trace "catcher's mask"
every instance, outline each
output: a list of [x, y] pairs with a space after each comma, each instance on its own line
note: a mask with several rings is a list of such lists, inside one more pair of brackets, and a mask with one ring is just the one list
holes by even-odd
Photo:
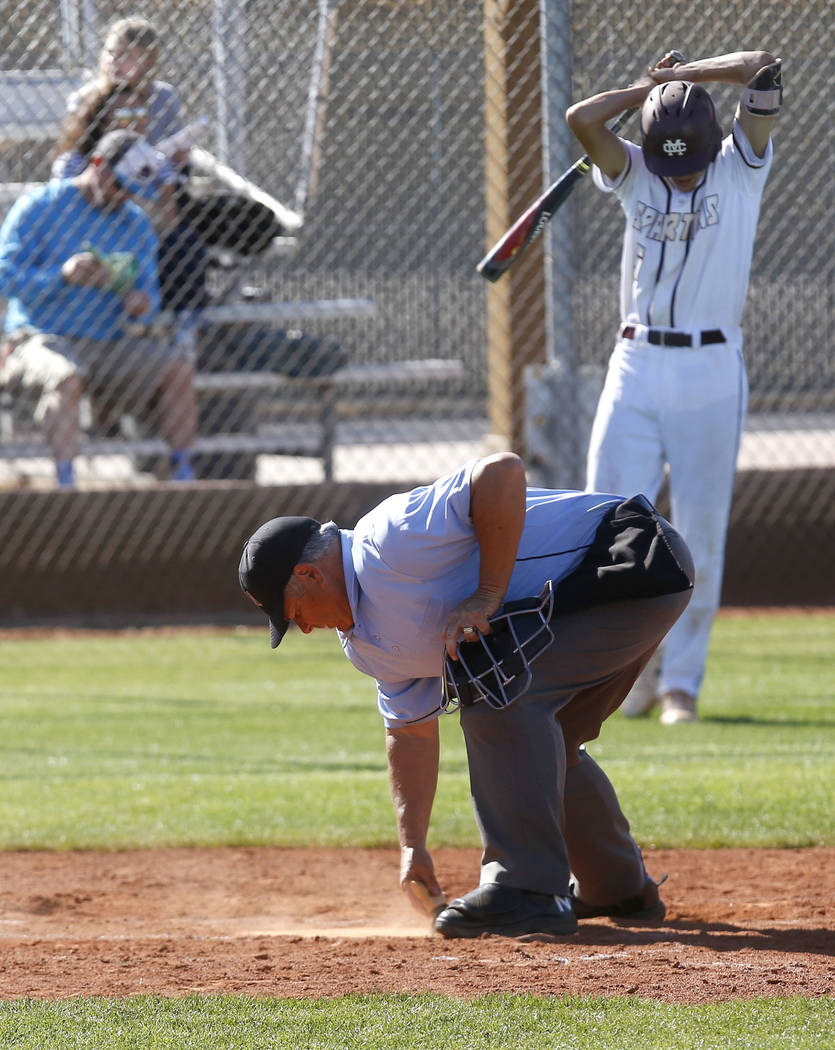
[[553, 611], [554, 601], [552, 584], [549, 580], [539, 596], [506, 603], [494, 617], [490, 618], [491, 632], [487, 634], [478, 633], [477, 640], [461, 642], [458, 648], [459, 660], [453, 660], [445, 652], [442, 707], [447, 711], [454, 710], [461, 705], [467, 706], [482, 700], [497, 709], [507, 706], [528, 690], [532, 679], [530, 665], [555, 639], [549, 624]]
[[705, 169], [715, 158], [721, 146], [722, 132], [716, 116], [715, 106], [707, 90], [700, 85], [684, 81], [672, 81], [655, 86], [644, 101], [641, 114], [642, 148], [647, 168], [654, 174], [667, 177], [685, 176]]

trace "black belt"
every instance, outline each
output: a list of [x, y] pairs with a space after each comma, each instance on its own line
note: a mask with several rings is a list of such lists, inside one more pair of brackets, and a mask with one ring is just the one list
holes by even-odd
[[[674, 332], [650, 328], [646, 330], [645, 340], [651, 344], [676, 347], [689, 347], [694, 345], [690, 333]], [[700, 345], [724, 343], [726, 340], [722, 329], [702, 330], [700, 336]], [[636, 326], [629, 325], [623, 327], [621, 334], [622, 338], [633, 339], [636, 333]]]

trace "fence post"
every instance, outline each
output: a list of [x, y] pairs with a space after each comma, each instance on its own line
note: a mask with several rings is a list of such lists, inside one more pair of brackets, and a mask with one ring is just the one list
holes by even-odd
[[[484, 0], [486, 249], [492, 245], [543, 189], [541, 52], [539, 26], [539, 0]], [[524, 370], [527, 365], [544, 359], [546, 339], [545, 287], [542, 238], [537, 240], [502, 278], [487, 287], [488, 396], [490, 429], [497, 442], [516, 451], [524, 452]]]
[[247, 0], [214, 0], [213, 29], [214, 76], [216, 92], [217, 126], [217, 153], [220, 161], [232, 167], [241, 175], [247, 174], [247, 130], [246, 123], [247, 101]]
[[[571, 199], [558, 210], [544, 231], [545, 260], [547, 351], [545, 363], [531, 366], [526, 370], [526, 448], [530, 480], [537, 484], [562, 488], [583, 488], [585, 453], [600, 380], [599, 369], [586, 369], [579, 366], [575, 337], [573, 305], [575, 271], [574, 208]], [[548, 183], [559, 177], [582, 152], [563, 117], [572, 100], [572, 50], [570, 0], [543, 0], [541, 25], [543, 65], [543, 131]]]

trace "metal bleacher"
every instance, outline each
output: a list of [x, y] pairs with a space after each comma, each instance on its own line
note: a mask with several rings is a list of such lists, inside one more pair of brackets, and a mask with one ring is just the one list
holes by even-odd
[[[314, 456], [321, 461], [325, 479], [332, 477], [338, 403], [342, 394], [378, 388], [381, 384], [459, 378], [463, 369], [458, 361], [430, 361], [371, 364], [347, 364], [323, 376], [287, 376], [278, 372], [237, 370], [197, 373], [196, 384], [199, 396], [254, 396], [265, 401], [282, 389], [306, 397], [315, 408], [303, 426], [262, 422], [260, 413], [252, 412], [252, 427], [245, 432], [200, 434], [194, 450], [197, 454], [239, 456], [249, 464], [260, 453]], [[279, 301], [254, 301], [243, 296], [241, 275], [248, 261], [220, 251], [216, 261], [225, 271], [226, 280], [221, 298], [198, 312], [155, 319], [156, 332], [167, 329], [170, 338], [199, 339], [201, 332], [214, 324], [258, 325], [278, 328], [340, 318], [374, 318], [374, 301], [365, 297]], [[53, 142], [58, 134], [68, 95], [79, 84], [80, 76], [56, 70], [0, 70], [0, 145]], [[193, 148], [197, 180], [215, 179], [237, 192], [246, 194], [273, 209], [286, 233], [271, 244], [266, 253], [286, 257], [295, 252], [301, 218], [202, 149]], [[30, 414], [0, 390], [0, 459], [13, 460], [50, 456], [43, 436], [32, 427]], [[166, 447], [160, 439], [133, 437], [103, 437], [88, 432], [80, 453], [85, 456], [123, 455], [141, 457], [165, 453]], [[40, 183], [34, 182], [0, 182], [0, 209], [3, 215], [17, 198]]]

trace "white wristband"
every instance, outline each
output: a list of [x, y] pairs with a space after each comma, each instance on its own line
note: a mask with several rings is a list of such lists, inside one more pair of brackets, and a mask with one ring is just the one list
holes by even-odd
[[772, 116], [779, 112], [783, 95], [781, 89], [761, 90], [746, 88], [742, 97], [742, 105], [752, 114], [758, 116]]

